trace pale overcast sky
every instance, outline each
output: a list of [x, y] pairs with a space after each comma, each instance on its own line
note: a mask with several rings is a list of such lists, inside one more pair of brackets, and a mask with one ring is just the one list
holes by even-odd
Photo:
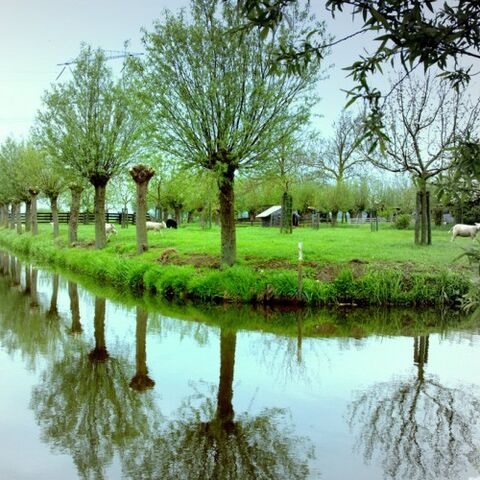
[[[43, 91], [55, 80], [61, 69], [57, 64], [73, 59], [78, 53], [81, 42], [109, 50], [122, 50], [124, 41], [130, 39], [130, 52], [142, 52], [140, 28], [144, 27], [150, 30], [153, 20], [159, 17], [164, 7], [173, 10], [189, 4], [188, 0], [171, 1], [167, 0], [109, 0], [0, 0], [0, 143], [10, 134], [18, 138], [27, 136], [40, 102]], [[329, 71], [330, 78], [319, 85], [319, 92], [322, 99], [316, 110], [325, 117], [316, 123], [324, 133], [328, 133], [330, 124], [338, 115], [345, 102], [345, 96], [341, 89], [350, 88], [351, 82], [345, 79], [346, 73], [340, 69], [350, 64], [366, 46], [366, 39], [358, 37], [335, 48], [333, 54], [325, 60], [327, 64], [336, 63], [335, 67]], [[327, 13], [318, 11], [324, 19], [328, 19], [328, 29], [332, 34], [343, 36], [354, 31], [349, 15], [340, 15], [333, 21]], [[325, 2], [313, 2], [319, 9]]]

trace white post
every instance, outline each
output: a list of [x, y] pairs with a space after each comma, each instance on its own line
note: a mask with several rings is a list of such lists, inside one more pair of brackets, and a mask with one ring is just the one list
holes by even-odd
[[298, 269], [297, 290], [297, 298], [298, 302], [302, 302], [302, 297], [303, 277], [302, 273], [303, 255], [303, 242], [298, 242]]

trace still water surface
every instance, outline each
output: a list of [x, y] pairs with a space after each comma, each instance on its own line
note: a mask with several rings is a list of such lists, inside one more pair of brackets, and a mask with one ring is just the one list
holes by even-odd
[[441, 332], [420, 336], [382, 336], [311, 338], [232, 329], [231, 324], [216, 326], [180, 319], [102, 298], [52, 272], [38, 270], [0, 252], [0, 479], [286, 479], [367, 480], [384, 479], [480, 479], [480, 328], [473, 326], [444, 328]]

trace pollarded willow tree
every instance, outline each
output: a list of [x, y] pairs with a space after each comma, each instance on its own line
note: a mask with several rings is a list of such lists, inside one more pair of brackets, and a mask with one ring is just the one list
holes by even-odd
[[20, 219], [20, 203], [25, 202], [25, 225], [27, 232], [31, 228], [31, 207], [36, 201], [36, 196], [32, 192], [38, 190], [39, 173], [42, 163], [42, 158], [37, 150], [32, 147], [29, 143], [16, 140], [12, 138], [7, 138], [5, 142], [0, 146], [0, 201], [3, 205], [4, 217], [8, 212], [7, 205], [11, 203], [12, 209], [11, 224], [12, 228], [16, 223], [18, 233], [22, 233], [22, 225]]
[[107, 66], [104, 52], [84, 45], [76, 60], [71, 79], [63, 84], [53, 85], [43, 98], [43, 108], [37, 115], [36, 136], [39, 143], [49, 154], [76, 174], [87, 179], [95, 188], [95, 248], [103, 248], [106, 244], [105, 221], [105, 192], [108, 181], [127, 166], [138, 147], [141, 130], [137, 104], [133, 102], [131, 75], [127, 64], [123, 70], [121, 79], [115, 80], [112, 71]]
[[402, 82], [387, 101], [384, 114], [385, 130], [389, 139], [386, 143], [385, 152], [368, 158], [373, 164], [385, 170], [395, 173], [408, 172], [412, 177], [417, 189], [415, 236], [415, 243], [427, 245], [431, 244], [431, 229], [429, 188], [432, 178], [449, 169], [455, 156], [455, 148], [474, 131], [478, 129], [478, 121], [480, 113], [480, 99], [473, 103], [464, 92], [456, 92], [448, 83], [428, 74], [423, 78], [410, 77]]
[[[271, 74], [274, 46], [293, 38], [313, 24], [307, 13], [296, 6], [291, 7], [288, 24], [282, 24], [264, 42], [257, 31], [244, 32], [236, 31], [242, 22], [234, 0], [194, 0], [188, 15], [184, 12], [178, 14], [166, 13], [163, 19], [157, 22], [152, 32], [146, 32], [143, 40], [148, 53], [143, 66], [143, 93], [152, 115], [152, 123], [160, 149], [170, 154], [188, 166], [202, 167], [215, 173], [219, 189], [221, 232], [221, 263], [232, 266], [236, 258], [236, 236], [234, 218], [234, 180], [236, 172], [269, 160], [273, 154], [274, 148], [292, 136], [291, 132], [302, 127], [308, 116], [309, 104], [308, 97], [319, 76], [320, 68], [319, 63], [312, 63], [299, 75], [290, 75], [284, 72], [276, 75]], [[323, 25], [317, 25], [323, 31]]]

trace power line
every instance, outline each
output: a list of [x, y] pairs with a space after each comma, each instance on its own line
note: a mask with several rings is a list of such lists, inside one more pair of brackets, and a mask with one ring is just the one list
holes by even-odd
[[[105, 57], [105, 60], [110, 60], [122, 58], [136, 57], [144, 55], [144, 53], [136, 52], [119, 51], [109, 50], [103, 50], [103, 52], [110, 53], [110, 55]], [[67, 67], [71, 66], [70, 65], [78, 63], [78, 61], [76, 58], [66, 62], [60, 63], [56, 65], [63, 67], [62, 69], [54, 81], [57, 81], [63, 73]]]

